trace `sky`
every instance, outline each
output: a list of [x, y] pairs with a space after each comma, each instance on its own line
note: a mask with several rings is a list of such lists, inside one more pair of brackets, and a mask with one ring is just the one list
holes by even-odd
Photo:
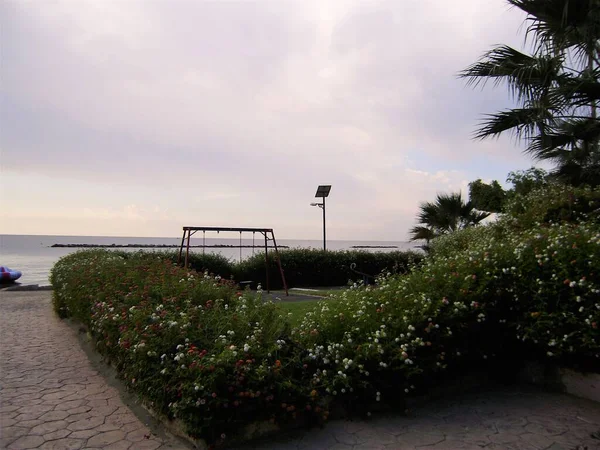
[[495, 45], [507, 44], [524, 49], [524, 14], [501, 0], [272, 0], [238, 1], [163, 0], [44, 0], [22, 1], [0, 1], [0, 234], [23, 234], [139, 236], [180, 236], [182, 226], [272, 227], [279, 239], [321, 239], [322, 211], [310, 206], [319, 183], [333, 185], [327, 204], [327, 239], [406, 241], [421, 202], [433, 200], [438, 192], [468, 191], [468, 182], [476, 179], [505, 181], [508, 171], [529, 168], [535, 163], [512, 137], [476, 142], [471, 137], [483, 115], [511, 106], [506, 87], [471, 88], [456, 75]]

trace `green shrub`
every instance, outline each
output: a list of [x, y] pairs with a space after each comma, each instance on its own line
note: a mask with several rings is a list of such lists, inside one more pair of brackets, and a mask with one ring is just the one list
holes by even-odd
[[485, 364], [498, 359], [498, 366], [516, 370], [520, 361], [536, 358], [598, 371], [600, 364], [600, 346], [598, 328], [600, 321], [600, 234], [598, 225], [582, 224], [550, 225], [543, 229], [507, 233], [500, 238], [478, 231], [468, 231], [472, 239], [467, 249], [428, 258], [421, 268], [406, 276], [385, 278], [378, 285], [344, 292], [335, 303], [320, 303], [293, 333], [296, 339], [310, 352], [306, 361], [313, 369], [313, 385], [320, 395], [331, 395], [349, 404], [367, 405], [382, 398], [395, 403], [416, 388], [426, 388], [428, 382], [449, 369]]
[[[428, 387], [452, 371], [462, 371], [474, 366], [516, 371], [520, 362], [536, 359], [598, 372], [600, 365], [600, 226], [591, 210], [543, 224], [528, 212], [536, 207], [541, 218], [562, 217], [561, 193], [549, 192], [550, 200], [538, 192], [528, 199], [538, 205], [524, 208], [493, 224], [452, 234], [437, 241], [432, 252], [418, 267], [403, 275], [381, 275], [376, 286], [357, 286], [319, 303], [293, 328], [280, 308], [248, 293], [238, 293], [231, 282], [180, 268], [156, 254], [128, 254], [106, 251], [80, 252], [61, 259], [51, 273], [55, 310], [62, 316], [74, 316], [89, 326], [102, 353], [112, 360], [127, 383], [150, 405], [165, 416], [181, 418], [189, 434], [216, 443], [254, 421], [271, 420], [282, 423], [302, 417], [312, 420], [326, 419], [332, 405], [363, 406], [367, 412], [379, 401], [400, 406], [405, 396]], [[319, 279], [330, 264], [330, 273], [343, 273], [338, 265], [343, 256], [307, 251], [283, 261], [293, 281], [295, 274]], [[360, 260], [355, 252], [347, 259], [366, 272], [369, 259]], [[382, 253], [364, 257], [382, 261]], [[595, 207], [592, 198], [584, 208]]]
[[[327, 251], [312, 249], [291, 249], [280, 251], [280, 258], [288, 287], [330, 286], [337, 286], [346, 285], [350, 281], [362, 280], [362, 276], [350, 269], [351, 264], [356, 263], [356, 270], [376, 277], [384, 270], [393, 273], [403, 273], [422, 259], [422, 254], [414, 252]], [[264, 254], [258, 254], [237, 264], [234, 269], [236, 280], [252, 280], [266, 287], [266, 275]], [[274, 254], [269, 252], [269, 284], [271, 289], [282, 289], [281, 278]]]
[[[214, 253], [207, 253], [203, 254], [198, 252], [190, 252], [188, 255], [188, 267], [198, 272], [203, 273], [207, 271], [211, 274], [218, 275], [225, 279], [229, 279], [233, 277], [235, 264], [222, 255]], [[169, 252], [164, 255], [174, 263], [178, 262], [179, 252]], [[183, 265], [185, 258], [185, 248], [180, 265]]]
[[298, 411], [317, 406], [302, 380], [304, 371], [296, 347], [289, 345], [289, 323], [272, 302], [263, 303], [259, 296], [249, 296], [236, 291], [230, 282], [177, 267], [171, 262], [153, 254], [122, 255], [106, 251], [79, 252], [63, 258], [52, 269], [55, 309], [63, 317], [74, 317], [87, 325], [97, 342], [97, 349], [113, 363], [125, 381], [152, 408], [169, 418], [179, 417], [190, 435], [217, 442], [231, 435], [247, 424], [262, 420], [293, 421]]
[[552, 183], [542, 188], [536, 189], [525, 195], [515, 195], [505, 206], [506, 215], [504, 220], [512, 226], [522, 229], [528, 229], [546, 223], [556, 223], [565, 221], [575, 223], [579, 221], [598, 221], [600, 217], [600, 187], [593, 188], [587, 187], [572, 187], [564, 184]]

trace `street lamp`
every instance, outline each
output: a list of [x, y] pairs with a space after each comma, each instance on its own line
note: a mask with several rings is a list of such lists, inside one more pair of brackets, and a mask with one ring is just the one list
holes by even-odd
[[316, 206], [320, 207], [323, 211], [323, 250], [326, 251], [326, 216], [325, 199], [329, 194], [331, 189], [331, 185], [319, 185], [315, 197], [318, 198], [322, 198], [322, 203], [311, 203], [310, 206]]

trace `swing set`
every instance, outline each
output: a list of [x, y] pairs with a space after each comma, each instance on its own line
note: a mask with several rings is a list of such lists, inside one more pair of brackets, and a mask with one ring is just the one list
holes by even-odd
[[[206, 244], [206, 232], [216, 231], [218, 235], [221, 231], [226, 232], [239, 232], [239, 245], [230, 247], [239, 247], [240, 251], [240, 262], [242, 259], [242, 248], [252, 248], [252, 253], [254, 256], [254, 249], [264, 247], [261, 245], [255, 246], [255, 237], [256, 233], [261, 234], [264, 238], [265, 263], [266, 271], [266, 288], [268, 293], [270, 293], [268, 262], [268, 249], [271, 248], [275, 250], [275, 256], [281, 277], [282, 283], [287, 297], [288, 295], [288, 289], [283, 270], [273, 229], [267, 228], [242, 228], [220, 227], [183, 227], [183, 234], [178, 257], [178, 264], [181, 264], [183, 258], [183, 267], [187, 268], [188, 266], [190, 244], [190, 240], [193, 235], [199, 231], [202, 231], [203, 237], [202, 251], [204, 255]], [[246, 245], [242, 245], [242, 232], [252, 232], [252, 246]], [[269, 247], [268, 242], [273, 241], [273, 246]], [[185, 255], [183, 254], [185, 246]]]

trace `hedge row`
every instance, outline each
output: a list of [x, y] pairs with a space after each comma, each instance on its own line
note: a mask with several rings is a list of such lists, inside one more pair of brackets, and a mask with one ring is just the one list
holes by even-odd
[[53, 268], [50, 279], [54, 288], [54, 309], [62, 317], [74, 317], [87, 325], [97, 343], [97, 349], [116, 367], [126, 384], [140, 396], [152, 409], [168, 418], [180, 418], [190, 436], [216, 443], [224, 441], [250, 423], [263, 420], [285, 421], [292, 418], [290, 412], [281, 408], [281, 403], [296, 404], [301, 400], [316, 409], [319, 403], [303, 392], [303, 387], [294, 383], [302, 366], [294, 349], [286, 345], [290, 331], [286, 319], [273, 303], [264, 303], [258, 298], [239, 293], [232, 282], [187, 270], [151, 253], [130, 254], [100, 250], [78, 252], [62, 258]]
[[522, 361], [537, 359], [598, 371], [600, 366], [600, 226], [589, 211], [577, 221], [525, 226], [521, 215], [506, 216], [498, 223], [453, 234], [437, 240], [432, 254], [419, 266], [405, 275], [381, 276], [376, 285], [353, 288], [317, 304], [297, 328], [292, 328], [277, 306], [247, 292], [236, 292], [232, 283], [175, 266], [172, 262], [151, 254], [126, 255], [109, 252], [82, 252], [62, 258], [52, 270], [55, 309], [62, 316], [73, 316], [87, 324], [98, 343], [98, 349], [115, 363], [124, 380], [147, 403], [168, 418], [180, 418], [189, 434], [217, 444], [226, 443], [247, 424], [262, 420], [284, 423], [305, 419], [312, 422], [326, 420], [332, 407], [341, 405], [360, 407], [365, 414], [381, 402], [399, 406], [407, 395], [426, 390], [449, 372], [491, 364], [513, 373]]
[[[412, 267], [420, 262], [423, 257], [422, 253], [408, 251], [380, 252], [356, 251], [327, 251], [312, 249], [287, 249], [279, 252], [288, 287], [335, 286], [347, 285], [349, 281], [363, 280], [363, 276], [350, 269], [351, 265], [356, 264], [355, 270], [374, 277], [385, 271], [392, 273], [405, 273]], [[253, 281], [255, 286], [259, 284], [266, 288], [266, 272], [264, 253], [257, 254], [240, 262], [233, 262], [220, 255], [192, 253], [189, 256], [189, 267], [200, 272], [207, 271], [235, 281]], [[269, 288], [274, 289], [282, 289], [281, 277], [274, 253], [272, 250], [269, 254]], [[177, 262], [177, 255], [170, 253], [168, 257]]]

